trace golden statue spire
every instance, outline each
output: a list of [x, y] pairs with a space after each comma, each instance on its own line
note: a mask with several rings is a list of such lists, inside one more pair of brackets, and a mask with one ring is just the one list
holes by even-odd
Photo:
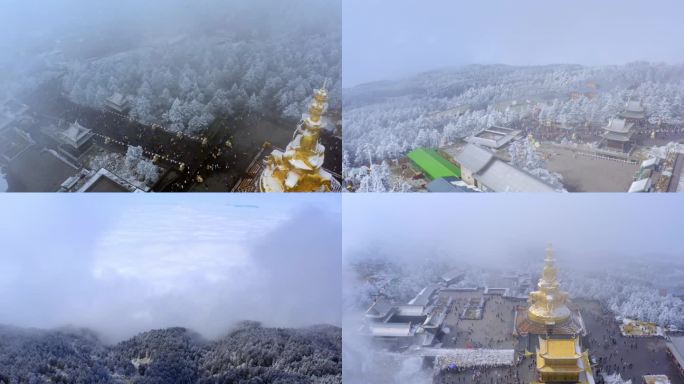
[[568, 294], [560, 290], [560, 285], [557, 279], [557, 271], [552, 247], [549, 245], [546, 250], [545, 263], [542, 274], [538, 284], [539, 290], [530, 293], [528, 301], [530, 305], [528, 309], [528, 318], [533, 321], [547, 325], [553, 325], [567, 320], [570, 316], [571, 312], [567, 306]]
[[303, 115], [302, 120], [298, 125], [294, 133], [293, 138], [287, 146], [285, 151], [275, 150], [266, 159], [266, 165], [259, 182], [260, 191], [265, 192], [327, 192], [332, 190], [333, 179], [331, 174], [322, 168], [325, 154], [325, 148], [319, 141], [321, 129], [325, 127], [325, 121], [323, 117], [327, 110], [327, 79], [322, 88], [315, 90], [313, 97], [308, 109], [308, 114]]

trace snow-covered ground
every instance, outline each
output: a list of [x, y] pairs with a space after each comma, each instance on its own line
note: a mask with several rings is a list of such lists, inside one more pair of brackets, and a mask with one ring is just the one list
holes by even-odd
[[511, 349], [436, 349], [439, 353], [435, 363], [435, 369], [446, 369], [453, 366], [459, 368], [507, 366], [513, 365], [514, 361], [515, 351]]

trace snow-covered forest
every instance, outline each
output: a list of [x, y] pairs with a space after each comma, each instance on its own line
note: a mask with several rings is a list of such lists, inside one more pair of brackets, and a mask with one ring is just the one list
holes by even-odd
[[295, 383], [328, 384], [341, 383], [341, 329], [330, 326], [318, 326], [302, 329], [285, 329], [265, 328], [254, 322], [244, 322], [220, 340], [208, 341], [185, 328], [170, 328], [146, 332], [112, 346], [103, 344], [95, 333], [87, 330], [67, 329], [49, 331], [0, 327], [0, 383], [12, 384], [23, 383], [110, 383], [131, 382], [144, 384], [181, 382], [186, 383]]
[[341, 54], [339, 25], [334, 7], [324, 7], [329, 12], [323, 20], [311, 17], [310, 1], [299, 1], [292, 4], [275, 3], [266, 15], [259, 16], [265, 21], [275, 20], [274, 15], [279, 15], [280, 22], [266, 24], [238, 12], [226, 19], [223, 28], [210, 34], [183, 35], [91, 61], [78, 61], [67, 63], [67, 73], [63, 78], [63, 90], [74, 102], [101, 108], [106, 98], [117, 92], [129, 98], [132, 118], [142, 122], [162, 124], [173, 130], [196, 134], [205, 130], [216, 117], [261, 114], [291, 118], [299, 117], [314, 89], [319, 87], [328, 79], [331, 106], [337, 109], [340, 105]]
[[670, 65], [639, 62], [621, 66], [586, 67], [577, 65], [555, 65], [532, 67], [518, 67], [498, 65], [475, 65], [426, 73], [405, 80], [371, 83], [344, 90], [344, 122], [345, 136], [344, 147], [347, 170], [369, 164], [397, 158], [418, 147], [435, 147], [448, 144], [477, 132], [490, 125], [522, 126], [532, 123], [552, 123], [572, 128], [588, 124], [601, 125], [623, 109], [626, 101], [630, 99], [642, 101], [650, 123], [681, 124], [684, 120], [684, 65]]
[[[588, 276], [584, 274], [570, 273], [563, 274], [562, 286], [574, 298], [584, 298], [597, 300], [601, 302], [616, 315], [624, 317], [657, 323], [664, 327], [674, 327], [678, 329], [684, 329], [684, 301], [669, 294], [664, 294], [651, 282], [638, 278], [639, 273], [635, 270], [630, 273], [622, 271], [609, 270], [601, 277], [594, 275]], [[640, 273], [644, 273], [643, 268]]]
[[274, 117], [299, 118], [314, 88], [319, 88], [327, 78], [331, 108], [341, 107], [341, 6], [338, 0], [300, 0], [285, 2], [266, 0], [211, 1], [196, 5], [193, 10], [182, 11], [186, 4], [159, 2], [156, 6], [169, 9], [155, 9], [152, 2], [146, 15], [126, 14], [121, 21], [116, 18], [100, 20], [101, 14], [66, 28], [48, 25], [27, 38], [13, 42], [32, 55], [23, 54], [20, 60], [0, 61], [4, 73], [0, 77], [8, 82], [0, 92], [0, 100], [11, 97], [22, 98], [46, 81], [59, 76], [64, 94], [77, 103], [102, 109], [105, 100], [117, 91], [128, 99], [131, 117], [146, 124], [157, 123], [174, 130], [195, 133], [203, 132], [217, 117], [243, 117], [250, 114], [262, 114]]

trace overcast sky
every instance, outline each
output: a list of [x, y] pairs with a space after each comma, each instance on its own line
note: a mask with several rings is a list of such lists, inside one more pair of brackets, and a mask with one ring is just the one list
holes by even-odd
[[220, 336], [239, 320], [257, 320], [271, 326], [303, 326], [322, 323], [339, 325], [341, 308], [340, 256], [341, 242], [340, 195], [219, 194], [215, 195], [55, 195], [4, 195], [0, 202], [0, 324], [45, 328], [68, 325], [88, 327], [100, 332], [109, 340], [116, 341], [153, 328], [184, 325], [209, 337]]
[[396, 260], [411, 260], [428, 257], [435, 252], [449, 257], [455, 262], [495, 264], [501, 266], [523, 259], [541, 261], [547, 244], [552, 242], [561, 264], [577, 260], [584, 262], [614, 260], [630, 257], [646, 258], [651, 257], [684, 259], [684, 200], [675, 194], [636, 195], [631, 194], [465, 194], [349, 194], [343, 197], [343, 257], [348, 260], [368, 255], [368, 250], [382, 250], [376, 256], [389, 256]]
[[343, 79], [345, 88], [366, 82], [406, 76], [418, 72], [444, 67], [475, 63], [532, 64], [568, 63], [575, 64], [619, 64], [639, 60], [658, 62], [684, 62], [684, 24], [680, 21], [684, 12], [684, 2], [680, 0], [555, 0], [486, 0], [480, 1], [418, 0], [343, 0]]

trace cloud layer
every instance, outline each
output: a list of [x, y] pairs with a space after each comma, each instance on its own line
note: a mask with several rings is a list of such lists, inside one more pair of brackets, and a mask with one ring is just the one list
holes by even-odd
[[0, 244], [4, 247], [0, 273], [0, 324], [47, 328], [69, 325], [88, 327], [100, 332], [109, 340], [115, 341], [152, 328], [184, 325], [209, 337], [220, 336], [239, 320], [256, 320], [272, 326], [302, 326], [319, 323], [340, 324], [341, 301], [340, 284], [341, 245], [340, 196], [324, 196], [308, 199], [260, 195], [247, 200], [229, 197], [166, 199], [157, 197], [148, 203], [130, 197], [62, 203], [64, 199], [24, 197], [0, 204], [17, 219], [2, 215], [0, 226]]

